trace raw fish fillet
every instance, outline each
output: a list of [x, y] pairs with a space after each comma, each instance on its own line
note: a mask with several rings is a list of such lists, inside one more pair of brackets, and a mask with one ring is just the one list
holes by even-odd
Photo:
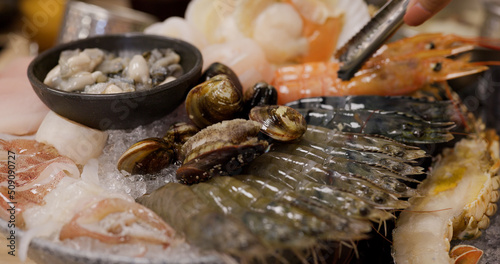
[[42, 205], [45, 203], [43, 199], [50, 191], [54, 189], [61, 179], [69, 176], [77, 179], [80, 175], [79, 170], [73, 161], [66, 157], [59, 155], [56, 149], [51, 146], [31, 140], [20, 139], [8, 141], [0, 140], [0, 217], [8, 222], [11, 214], [8, 209], [15, 209], [16, 213], [16, 226], [22, 228], [25, 224], [23, 216], [24, 210], [35, 205]]

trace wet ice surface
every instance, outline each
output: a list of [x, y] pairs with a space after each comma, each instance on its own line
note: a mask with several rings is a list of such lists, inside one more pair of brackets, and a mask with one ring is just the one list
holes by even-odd
[[[484, 251], [484, 253], [479, 263], [480, 264], [495, 264], [500, 263], [500, 214], [498, 211], [494, 216], [490, 218], [490, 225], [487, 229], [482, 231], [482, 235], [478, 239], [474, 240], [466, 240], [454, 242], [452, 245], [461, 244], [471, 245], [476, 247]], [[500, 202], [497, 202], [497, 206], [500, 206]]]

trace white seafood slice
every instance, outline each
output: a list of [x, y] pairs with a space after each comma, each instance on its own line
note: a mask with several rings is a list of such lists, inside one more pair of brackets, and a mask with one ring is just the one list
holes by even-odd
[[10, 62], [5, 69], [0, 72], [0, 97], [2, 102], [0, 105], [0, 133], [5, 133], [15, 135], [26, 135], [35, 133], [49, 109], [38, 97], [31, 86], [26, 74], [28, 66], [33, 57], [19, 57]]
[[61, 155], [65, 155], [73, 160], [78, 164], [85, 165], [89, 159], [97, 158], [101, 153], [106, 143], [107, 137], [107, 133], [102, 131], [90, 128], [60, 116], [51, 111], [46, 116], [36, 134], [36, 140], [53, 146], [58, 150]]

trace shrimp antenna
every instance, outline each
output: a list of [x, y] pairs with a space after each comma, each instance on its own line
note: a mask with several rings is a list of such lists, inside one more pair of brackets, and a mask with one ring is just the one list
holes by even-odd
[[476, 62], [470, 62], [468, 63], [474, 66], [500, 66], [500, 61], [478, 61]]
[[365, 120], [359, 123], [362, 123], [360, 133], [363, 133], [364, 128], [365, 128], [367, 123], [375, 113], [380, 111], [378, 108], [377, 110], [373, 110], [370, 114], [366, 119], [367, 120]]
[[387, 239], [386, 235], [381, 234], [376, 228], [375, 230], [375, 228], [372, 224], [372, 229], [385, 240], [391, 244], [392, 244], [392, 240], [391, 242], [389, 239]]
[[449, 132], [454, 135], [459, 135], [466, 136], [471, 135], [471, 133], [463, 132], [453, 131]]
[[424, 211], [403, 209], [395, 210], [398, 211], [404, 212], [419, 213], [431, 213], [445, 211], [453, 209], [451, 208], [445, 208], [441, 209], [433, 210]]

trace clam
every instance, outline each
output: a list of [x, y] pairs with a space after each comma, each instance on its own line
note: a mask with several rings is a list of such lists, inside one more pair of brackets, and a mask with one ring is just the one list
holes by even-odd
[[227, 75], [219, 74], [202, 83], [191, 89], [186, 98], [186, 110], [189, 117], [195, 125], [201, 128], [226, 120], [234, 119], [241, 115], [243, 107], [242, 93], [235, 85]]
[[170, 142], [160, 138], [147, 138], [134, 144], [122, 154], [118, 161], [117, 166], [119, 171], [125, 171], [134, 174], [150, 174], [158, 172], [172, 163], [175, 159], [174, 147]]
[[277, 91], [274, 86], [262, 81], [257, 83], [249, 89], [247, 89], [244, 95], [244, 112], [247, 113], [255, 106], [276, 105], [277, 103], [277, 99], [278, 95]]
[[305, 132], [307, 128], [307, 124], [305, 118], [297, 111], [291, 107], [278, 105], [272, 105], [270, 106], [258, 106], [251, 109], [249, 116], [250, 120], [258, 122], [261, 126], [261, 131], [273, 139], [281, 141], [291, 141], [300, 138]]
[[243, 90], [242, 85], [238, 77], [234, 71], [226, 65], [218, 62], [214, 62], [205, 70], [200, 78], [200, 83], [204, 82], [217, 75], [221, 74], [225, 74], [242, 93]]
[[181, 147], [188, 139], [194, 135], [199, 132], [199, 129], [194, 125], [183, 122], [179, 122], [171, 125], [167, 131], [163, 138], [164, 140], [172, 143], [176, 154], [180, 153]]
[[207, 180], [214, 176], [221, 175], [233, 175], [239, 173], [242, 167], [263, 153], [264, 153], [268, 146], [268, 142], [264, 140], [260, 140], [257, 136], [260, 130], [260, 124], [250, 120], [236, 119], [225, 121], [209, 126], [190, 138], [181, 148], [181, 156], [183, 160], [183, 164], [177, 171], [177, 179], [184, 184], [192, 184]]

